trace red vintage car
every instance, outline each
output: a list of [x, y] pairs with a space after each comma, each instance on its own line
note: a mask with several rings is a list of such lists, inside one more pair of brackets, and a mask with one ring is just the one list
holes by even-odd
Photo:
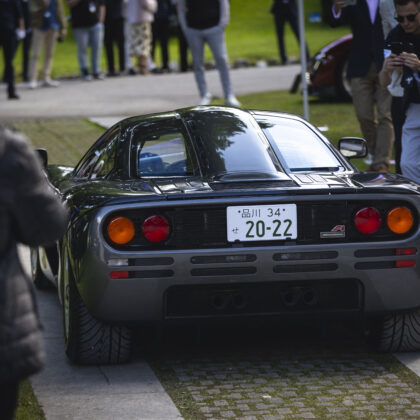
[[[334, 98], [342, 100], [347, 100], [351, 98], [351, 93], [349, 80], [346, 76], [347, 70], [347, 60], [349, 51], [353, 36], [349, 34], [338, 39], [328, 44], [315, 54], [308, 64], [307, 74], [308, 86], [308, 92], [310, 96], [314, 96], [322, 98]], [[300, 81], [300, 74], [296, 79], [291, 89], [292, 92], [296, 92]]]

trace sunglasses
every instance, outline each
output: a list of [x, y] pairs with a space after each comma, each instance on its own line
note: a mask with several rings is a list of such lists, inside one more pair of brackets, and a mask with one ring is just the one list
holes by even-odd
[[396, 20], [400, 23], [404, 22], [404, 21], [406, 18], [408, 22], [413, 22], [415, 19], [418, 13], [414, 14], [410, 14], [406, 16], [402, 16], [398, 15], [396, 16]]

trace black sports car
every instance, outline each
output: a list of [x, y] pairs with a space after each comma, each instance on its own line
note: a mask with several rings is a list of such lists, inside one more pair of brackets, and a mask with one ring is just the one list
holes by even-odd
[[130, 355], [131, 326], [137, 323], [256, 317], [335, 314], [374, 318], [380, 350], [418, 350], [420, 346], [420, 279], [418, 261], [420, 185], [396, 175], [385, 173], [360, 173], [349, 163], [348, 158], [366, 156], [366, 145], [363, 139], [345, 138], [339, 142], [339, 151], [313, 126], [297, 116], [280, 113], [210, 106], [191, 108], [123, 120], [112, 127], [92, 146], [75, 168], [47, 164], [46, 151], [42, 153], [48, 178], [72, 212], [66, 234], [55, 248], [31, 250], [33, 280], [42, 289], [50, 280], [56, 283], [62, 303], [66, 351], [71, 360], [78, 363], [116, 363], [126, 361]]

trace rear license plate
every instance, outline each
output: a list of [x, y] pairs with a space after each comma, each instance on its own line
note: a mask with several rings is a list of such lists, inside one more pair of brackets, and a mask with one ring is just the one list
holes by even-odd
[[241, 241], [267, 241], [293, 239], [297, 239], [297, 212], [295, 204], [284, 204], [282, 205], [266, 205], [244, 206], [233, 206], [227, 207], [227, 236], [229, 242]]

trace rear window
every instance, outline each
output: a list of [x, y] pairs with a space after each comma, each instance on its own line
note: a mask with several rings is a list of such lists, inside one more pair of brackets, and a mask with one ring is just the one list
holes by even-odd
[[290, 171], [323, 170], [328, 170], [335, 171], [342, 168], [342, 164], [334, 154], [328, 145], [313, 131], [305, 124], [300, 121], [288, 118], [280, 117], [270, 117], [257, 120], [267, 137], [273, 145], [280, 160]]
[[136, 173], [137, 177], [149, 177], [188, 176], [193, 174], [193, 165], [190, 158], [191, 154], [187, 148], [185, 137], [181, 127], [174, 121], [167, 122], [150, 123], [147, 127], [138, 126], [134, 132], [132, 145], [136, 157], [135, 161]]

